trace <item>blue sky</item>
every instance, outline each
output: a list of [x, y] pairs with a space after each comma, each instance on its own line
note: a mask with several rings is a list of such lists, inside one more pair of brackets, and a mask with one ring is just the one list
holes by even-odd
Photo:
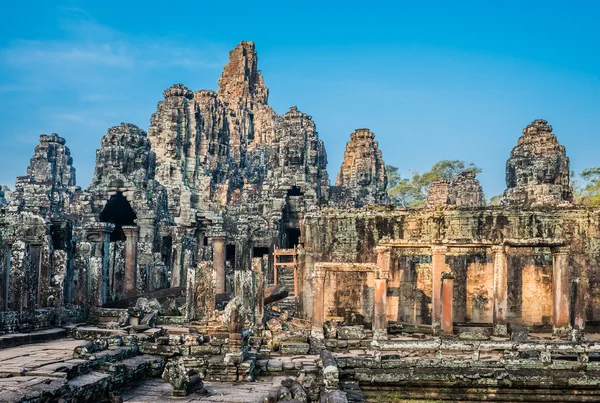
[[328, 151], [330, 180], [334, 181], [350, 134], [355, 128], [368, 127], [375, 133], [386, 163], [397, 165], [405, 176], [412, 170], [425, 171], [439, 159], [461, 159], [474, 162], [484, 170], [479, 177], [488, 198], [504, 191], [505, 163], [523, 128], [536, 117], [548, 120], [571, 159], [572, 170], [578, 172], [587, 167], [600, 166], [600, 27], [600, 1], [411, 1], [355, 3], [347, 2], [160, 2], [108, 1], [33, 1], [4, 3], [0, 20], [0, 183], [13, 187], [16, 175], [24, 175], [39, 134], [56, 132], [66, 138], [74, 159], [80, 186], [87, 187], [93, 174], [95, 152], [108, 128], [127, 121], [146, 129], [164, 89], [179, 81], [193, 90], [215, 89], [229, 50], [242, 40], [255, 40], [266, 85], [270, 88], [270, 103], [279, 114], [294, 105], [312, 116]]

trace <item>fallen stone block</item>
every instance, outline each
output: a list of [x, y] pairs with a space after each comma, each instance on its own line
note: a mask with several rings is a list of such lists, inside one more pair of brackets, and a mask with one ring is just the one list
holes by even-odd
[[308, 343], [290, 342], [282, 342], [280, 345], [280, 353], [283, 355], [303, 355], [309, 353], [310, 346]]
[[266, 289], [265, 291], [264, 306], [281, 300], [288, 297], [289, 293], [287, 287], [283, 284], [279, 284], [274, 286], [273, 286]]
[[366, 332], [363, 326], [341, 326], [338, 331], [338, 340], [358, 340], [366, 338]]

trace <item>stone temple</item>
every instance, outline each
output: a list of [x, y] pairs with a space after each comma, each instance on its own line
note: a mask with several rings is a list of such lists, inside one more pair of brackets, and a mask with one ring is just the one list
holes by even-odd
[[231, 51], [216, 90], [193, 91], [178, 83], [165, 90], [147, 132], [129, 122], [113, 126], [99, 142], [94, 177], [87, 190], [76, 186], [76, 172], [66, 140], [56, 134], [42, 135], [28, 166], [10, 194], [0, 193], [0, 401], [14, 402], [166, 401], [178, 396], [191, 401], [230, 402], [350, 402], [413, 399], [524, 401], [599, 401], [600, 392], [600, 211], [574, 204], [567, 153], [546, 120], [536, 119], [524, 129], [506, 164], [506, 189], [498, 206], [486, 206], [482, 188], [473, 172], [463, 172], [455, 180], [434, 182], [423, 209], [400, 208], [387, 203], [384, 157], [371, 130], [361, 127], [351, 133], [334, 186], [327, 175], [327, 153], [312, 117], [294, 106], [280, 116], [268, 105], [268, 95], [253, 42], [242, 42]]

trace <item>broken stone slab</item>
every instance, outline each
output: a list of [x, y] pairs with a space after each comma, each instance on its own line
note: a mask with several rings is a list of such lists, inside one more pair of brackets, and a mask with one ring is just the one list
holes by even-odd
[[283, 355], [303, 355], [308, 353], [310, 349], [310, 345], [308, 343], [292, 342], [282, 342], [280, 346], [280, 353]]
[[345, 340], [360, 340], [366, 338], [367, 334], [363, 326], [341, 326], [338, 331], [338, 339]]
[[333, 321], [326, 321], [324, 325], [324, 335], [326, 339], [335, 339], [338, 337], [338, 333], [339, 325], [337, 321], [331, 320]]
[[340, 390], [334, 390], [330, 392], [328, 392], [325, 396], [325, 403], [348, 403], [347, 397], [345, 393]]
[[266, 305], [282, 300], [288, 296], [289, 292], [287, 288], [284, 284], [279, 284], [274, 286], [273, 286], [266, 289], [265, 292], [264, 304]]
[[289, 378], [281, 381], [281, 385], [289, 389], [293, 399], [300, 401], [298, 402], [307, 403], [308, 401], [308, 396], [306, 391], [298, 381], [294, 379]]
[[511, 323], [510, 330], [510, 340], [513, 341], [526, 341], [528, 340], [529, 332], [528, 328], [524, 326], [512, 325]]
[[141, 345], [139, 349], [143, 354], [148, 354], [159, 355], [167, 357], [172, 357], [182, 355], [188, 355], [189, 351], [187, 347], [182, 346], [168, 345], [161, 345], [153, 343], [148, 342]]
[[163, 382], [169, 382], [173, 388], [172, 395], [180, 397], [188, 395], [194, 391], [203, 387], [202, 381], [195, 370], [186, 370], [183, 360], [180, 358], [174, 360], [170, 360], [166, 365], [162, 377]]
[[217, 355], [221, 353], [221, 345], [208, 344], [204, 344], [202, 345], [190, 346], [190, 354], [193, 355]]
[[459, 330], [458, 336], [460, 340], [489, 340], [492, 333], [492, 329], [485, 327], [464, 327]]
[[266, 370], [269, 372], [279, 372], [283, 370], [283, 362], [279, 360], [268, 360]]
[[292, 395], [289, 389], [284, 386], [280, 386], [277, 392], [277, 395], [278, 401], [288, 401], [292, 399]]
[[266, 322], [266, 324], [267, 328], [273, 332], [279, 332], [283, 331], [283, 327], [281, 321], [276, 318], [273, 318]]

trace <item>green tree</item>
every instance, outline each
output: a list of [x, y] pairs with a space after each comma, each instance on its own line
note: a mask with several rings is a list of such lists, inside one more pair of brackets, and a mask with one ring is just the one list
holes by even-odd
[[491, 206], [496, 206], [500, 204], [500, 201], [502, 194], [498, 195], [492, 196], [487, 204]]
[[443, 160], [435, 163], [430, 170], [422, 174], [415, 171], [411, 172], [411, 178], [402, 178], [398, 172], [398, 168], [390, 165], [386, 165], [386, 170], [388, 177], [388, 195], [393, 202], [399, 206], [413, 208], [419, 208], [424, 206], [429, 188], [435, 180], [454, 180], [461, 172], [470, 170], [480, 174], [481, 170], [474, 163], [457, 160]]
[[575, 198], [576, 202], [587, 206], [600, 207], [600, 167], [586, 168], [578, 174], [580, 180], [573, 181], [573, 186], [575, 193]]

